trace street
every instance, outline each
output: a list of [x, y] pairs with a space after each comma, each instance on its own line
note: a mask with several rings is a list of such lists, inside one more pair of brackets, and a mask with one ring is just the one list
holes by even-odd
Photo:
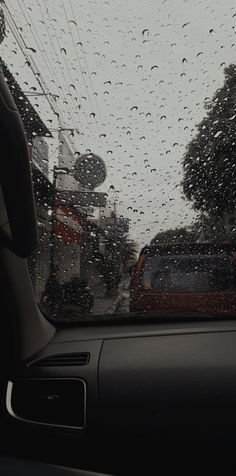
[[129, 286], [130, 278], [124, 278], [119, 285], [117, 290], [112, 292], [109, 296], [106, 293], [106, 289], [103, 282], [99, 282], [99, 285], [95, 288], [93, 290], [94, 301], [93, 312], [94, 315], [108, 314], [112, 314], [120, 312], [124, 313], [129, 311]]

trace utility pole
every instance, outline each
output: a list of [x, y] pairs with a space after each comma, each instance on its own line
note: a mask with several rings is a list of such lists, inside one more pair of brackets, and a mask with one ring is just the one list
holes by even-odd
[[53, 187], [51, 208], [52, 210], [51, 215], [51, 219], [50, 240], [50, 246], [49, 267], [49, 271], [50, 279], [52, 279], [56, 277], [55, 256], [55, 248], [56, 244], [55, 229], [54, 231], [56, 220], [56, 195], [57, 175], [56, 166], [54, 166], [53, 169], [53, 183], [52, 181]]
[[[57, 218], [57, 179], [59, 174], [70, 174], [71, 170], [67, 167], [62, 167], [54, 165], [53, 170], [53, 178], [52, 183], [53, 187], [52, 206], [51, 220], [50, 241], [50, 253], [49, 262], [50, 278], [55, 278], [56, 274], [56, 267], [55, 263], [56, 253], [56, 235], [54, 231]], [[63, 146], [61, 134], [64, 131], [73, 131], [78, 129], [68, 128], [61, 128], [61, 126], [58, 130], [58, 162], [60, 165], [60, 158], [63, 152]]]
[[[40, 88], [42, 92], [39, 91], [35, 93], [31, 92], [25, 93], [28, 95], [45, 96], [53, 112], [58, 119], [59, 129], [66, 131], [75, 131], [79, 133], [78, 129], [72, 128], [64, 128], [59, 118], [60, 116], [60, 112], [56, 103], [57, 96], [51, 93], [48, 87], [46, 82], [43, 77], [42, 72], [38, 68], [32, 56], [28, 53], [29, 48], [18, 28], [15, 20], [8, 6], [4, 0], [0, 0], [0, 4], [2, 5], [6, 20], [7, 23], [19, 47], [25, 58], [28, 65], [37, 81]], [[54, 130], [57, 131], [58, 129]]]
[[115, 252], [115, 268], [114, 273], [115, 271], [114, 284], [114, 291], [116, 290], [117, 280], [117, 268], [118, 270], [117, 261], [117, 215], [116, 206], [116, 202], [114, 199], [114, 234]]

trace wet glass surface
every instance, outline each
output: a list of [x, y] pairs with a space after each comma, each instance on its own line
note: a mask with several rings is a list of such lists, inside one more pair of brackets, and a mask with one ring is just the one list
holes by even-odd
[[[39, 232], [39, 248], [28, 261], [37, 300], [50, 318], [73, 320], [121, 312], [130, 313], [130, 294], [139, 255], [145, 245], [174, 246], [179, 243], [206, 243], [229, 244], [233, 253], [236, 246], [236, 158], [235, 151], [236, 123], [236, 77], [235, 2], [216, 0], [165, 0], [89, 1], [85, 3], [77, 0], [11, 0], [3, 4], [0, 17], [1, 61], [5, 77], [21, 115], [26, 132], [31, 159]], [[177, 259], [174, 253], [167, 258], [153, 257], [152, 262], [156, 277], [146, 285], [161, 292], [214, 292], [229, 290], [232, 294], [230, 303], [236, 300], [233, 264], [219, 254], [211, 257], [188, 254]], [[224, 285], [216, 280], [227, 270]], [[171, 279], [164, 281], [164, 269], [171, 273]]]

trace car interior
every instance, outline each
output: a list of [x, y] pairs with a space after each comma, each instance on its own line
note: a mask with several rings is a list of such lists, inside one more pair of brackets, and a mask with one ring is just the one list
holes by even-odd
[[45, 315], [37, 303], [27, 261], [38, 245], [38, 235], [34, 192], [28, 146], [21, 118], [2, 73], [0, 77], [0, 137], [2, 149], [0, 204], [0, 296], [1, 314], [0, 377], [0, 476], [29, 475], [43, 476], [130, 475], [155, 475], [177, 471], [188, 474], [212, 474], [216, 471], [235, 474], [236, 415], [236, 317], [203, 314], [199, 312], [154, 310], [149, 314], [134, 312], [129, 316], [122, 314], [100, 320], [56, 321]]

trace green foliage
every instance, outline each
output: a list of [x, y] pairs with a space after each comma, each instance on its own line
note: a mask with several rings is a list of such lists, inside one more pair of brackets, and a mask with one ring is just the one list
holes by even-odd
[[220, 217], [215, 215], [211, 213], [201, 213], [192, 227], [198, 237], [198, 241], [203, 242], [208, 242], [225, 243], [223, 242], [232, 243], [236, 243], [236, 229], [230, 223], [230, 216], [228, 216], [228, 220], [226, 221], [224, 216]]
[[236, 93], [236, 65], [232, 64], [225, 69], [225, 80], [222, 88], [218, 89], [210, 102], [204, 104], [208, 114], [197, 127], [197, 134], [193, 140], [189, 143], [184, 158], [183, 166], [184, 168], [183, 191], [187, 199], [192, 201], [194, 209], [211, 214], [217, 221], [225, 212], [229, 212], [235, 208], [236, 194]]
[[186, 242], [192, 242], [196, 241], [197, 237], [197, 230], [192, 229], [188, 229], [184, 227], [179, 227], [181, 228], [170, 229], [157, 233], [153, 239], [151, 240], [151, 244], [154, 245], [158, 245], [156, 244], [163, 245], [174, 244]]
[[96, 254], [96, 264], [97, 268], [102, 275], [108, 292], [118, 286], [121, 280], [129, 271], [130, 266], [134, 264], [136, 258], [137, 250], [137, 246], [133, 240], [129, 240], [127, 234], [120, 234], [113, 238], [106, 238], [105, 245], [105, 249], [104, 253], [98, 252]]
[[137, 250], [136, 249], [136, 245], [134, 241], [128, 239], [127, 234], [122, 236], [117, 236], [116, 240], [112, 239], [107, 240], [105, 256], [106, 256], [106, 261], [109, 265], [112, 273], [120, 273], [121, 269], [124, 274], [127, 272], [128, 268], [135, 260]]

